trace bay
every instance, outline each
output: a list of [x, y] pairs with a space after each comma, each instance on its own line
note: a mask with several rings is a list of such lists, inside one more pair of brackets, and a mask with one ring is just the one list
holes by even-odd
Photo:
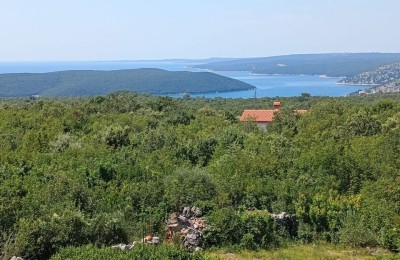
[[[212, 72], [218, 74], [236, 79], [251, 84], [257, 88], [254, 90], [249, 90], [229, 92], [195, 94], [191, 94], [192, 97], [197, 97], [214, 98], [216, 97], [229, 98], [279, 97], [299, 96], [303, 93], [308, 93], [314, 96], [344, 96], [361, 89], [368, 88], [365, 86], [339, 85], [335, 83], [341, 78], [335, 78], [323, 77], [316, 75], [254, 75], [249, 72], [235, 71], [228, 71], [224, 72]], [[199, 62], [171, 61], [74, 61], [53, 61], [51, 62], [0, 62], [0, 73], [38, 73], [68, 70], [112, 70], [127, 69], [150, 68], [157, 68], [172, 71], [190, 71], [194, 72], [205, 71], [197, 69], [191, 67]], [[182, 93], [169, 96], [176, 97], [182, 97]]]

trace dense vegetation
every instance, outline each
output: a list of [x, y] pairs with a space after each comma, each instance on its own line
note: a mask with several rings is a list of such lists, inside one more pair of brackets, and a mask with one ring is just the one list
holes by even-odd
[[127, 90], [155, 94], [166, 94], [187, 92], [192, 93], [220, 92], [225, 91], [245, 90], [254, 88], [254, 86], [248, 84], [237, 80], [212, 73], [206, 72], [168, 71], [158, 69], [133, 69], [129, 70], [99, 71], [66, 71], [43, 73], [18, 73], [0, 74], [0, 97], [18, 97], [34, 95], [49, 96], [71, 96], [94, 95], [104, 95], [116, 91]]
[[400, 53], [334, 53], [332, 54], [303, 54], [279, 56], [260, 58], [241, 59], [215, 62], [198, 65], [195, 67], [209, 69], [217, 71], [250, 71], [254, 73], [271, 74], [296, 74], [319, 75], [324, 75], [340, 77], [345, 76], [354, 76], [363, 72], [372, 70], [384, 65], [394, 63], [400, 61]]
[[[94, 248], [138, 239], [149, 233], [163, 237], [167, 215], [185, 205], [197, 205], [203, 209], [209, 224], [209, 231], [204, 234], [203, 247], [230, 247], [254, 250], [276, 248], [292, 243], [306, 243], [320, 241], [351, 246], [379, 246], [396, 251], [400, 245], [400, 95], [335, 98], [310, 97], [307, 93], [299, 97], [280, 99], [283, 108], [265, 132], [252, 123], [238, 123], [238, 117], [244, 108], [270, 108], [273, 100], [267, 98], [254, 100], [232, 99], [175, 99], [127, 93], [115, 93], [104, 97], [100, 96], [86, 99], [12, 100], [0, 100], [0, 251], [7, 260], [13, 255], [20, 255], [27, 259], [47, 259], [64, 248], [56, 259], [69, 254], [79, 255], [90, 249], [92, 253], [118, 254], [107, 249]], [[266, 212], [278, 213], [283, 211], [296, 214], [299, 229], [293, 232], [277, 225]], [[293, 114], [291, 109], [310, 109], [305, 115]], [[184, 254], [172, 248], [159, 254]]]

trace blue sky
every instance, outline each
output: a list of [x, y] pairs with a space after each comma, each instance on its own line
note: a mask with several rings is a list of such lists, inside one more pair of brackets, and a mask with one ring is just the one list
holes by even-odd
[[59, 60], [116, 60], [139, 59], [190, 58], [226, 57], [251, 57], [301, 53], [347, 52], [400, 52], [399, 16], [400, 12], [400, 1], [395, 0], [228, 0], [63, 0], [0, 0], [0, 61]]

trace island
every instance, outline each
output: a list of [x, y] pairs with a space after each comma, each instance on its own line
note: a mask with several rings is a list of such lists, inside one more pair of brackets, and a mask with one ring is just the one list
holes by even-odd
[[45, 73], [16, 73], [0, 74], [0, 97], [43, 96], [81, 96], [104, 95], [117, 91], [125, 90], [160, 95], [186, 93], [200, 93], [223, 92], [253, 89], [256, 87], [238, 80], [208, 72], [167, 71], [159, 69], [147, 68], [141, 69], [132, 69], [105, 71], [85, 70], [62, 71]]

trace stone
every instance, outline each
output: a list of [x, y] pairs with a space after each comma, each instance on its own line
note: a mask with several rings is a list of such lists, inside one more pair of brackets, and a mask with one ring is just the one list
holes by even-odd
[[160, 238], [156, 236], [154, 236], [152, 240], [152, 243], [155, 244], [159, 244], [160, 242]]
[[183, 243], [183, 244], [187, 249], [188, 251], [193, 252], [195, 251], [197, 247], [199, 247], [201, 240], [201, 232], [195, 229], [190, 229], [189, 231], [184, 238]]
[[196, 217], [200, 217], [202, 215], [202, 211], [199, 207], [195, 206], [194, 205], [191, 209], [191, 213]]
[[136, 241], [131, 244], [122, 244], [122, 243], [117, 245], [113, 245], [112, 248], [118, 248], [125, 251], [125, 250], [128, 251], [132, 249], [136, 243]]
[[190, 218], [192, 215], [191, 208], [189, 207], [184, 207], [183, 210], [182, 215], [187, 218]]

